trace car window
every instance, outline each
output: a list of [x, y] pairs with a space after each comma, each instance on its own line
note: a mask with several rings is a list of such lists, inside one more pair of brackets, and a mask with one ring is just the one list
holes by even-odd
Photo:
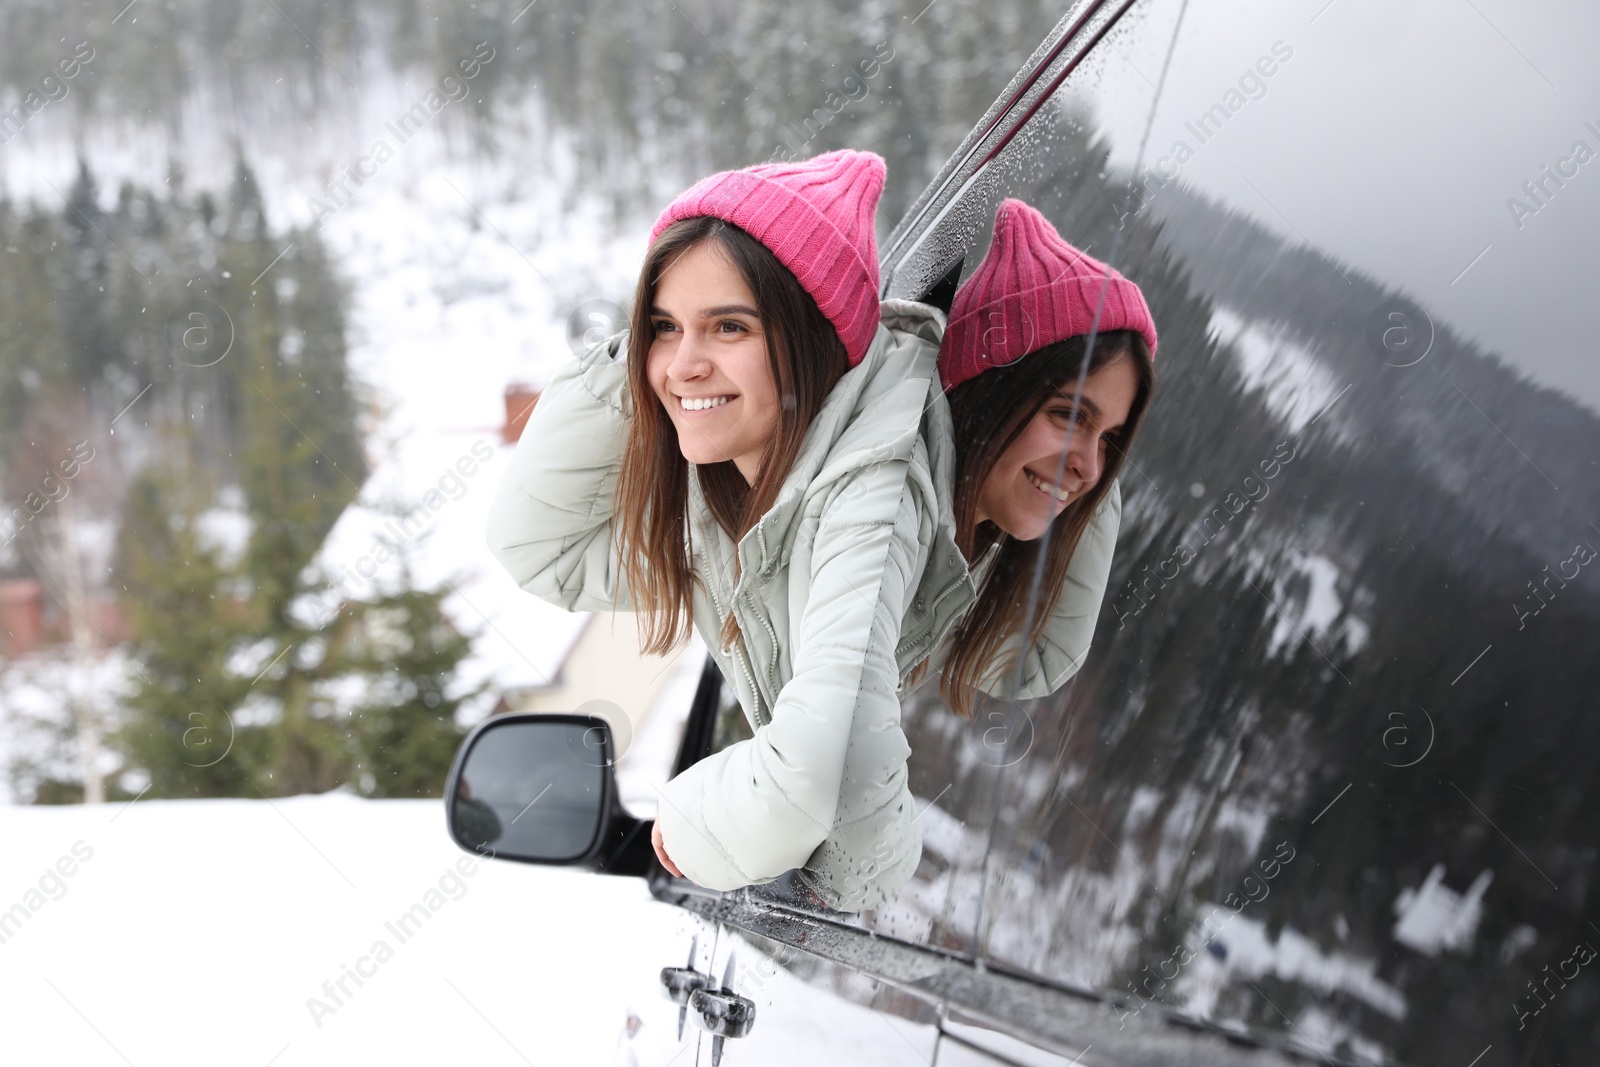
[[918, 295], [956, 262], [977, 263], [1002, 196], [1031, 202], [1069, 239], [1142, 285], [1160, 329], [1158, 397], [1121, 477], [1124, 507], [1117, 554], [1088, 665], [1066, 690], [1042, 701], [981, 706], [973, 722], [956, 721], [928, 685], [905, 702], [915, 793], [931, 800], [919, 880], [885, 910], [926, 923], [927, 937], [1065, 984], [1103, 991], [1130, 1013], [1166, 1010], [1273, 1033], [1300, 1046], [1361, 1059], [1470, 1063], [1485, 1053], [1551, 1063], [1583, 1058], [1593, 1007], [1579, 983], [1600, 936], [1584, 903], [1600, 839], [1592, 805], [1600, 589], [1590, 571], [1600, 545], [1600, 380], [1587, 321], [1600, 207], [1597, 71], [1579, 49], [1597, 27], [1593, 10], [1459, 5], [1151, 3], [1137, 3], [999, 155], [951, 202], [922, 204], [941, 224], [890, 252], [889, 295]]
[[712, 732], [711, 752], [716, 752], [742, 741], [752, 739], [754, 735], [748, 720], [731, 685], [722, 679], [720, 686]]

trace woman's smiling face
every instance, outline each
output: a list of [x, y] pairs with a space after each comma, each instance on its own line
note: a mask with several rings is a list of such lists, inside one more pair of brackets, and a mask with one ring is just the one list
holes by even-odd
[[654, 335], [649, 349], [646, 371], [649, 382], [674, 423], [682, 456], [692, 464], [713, 464], [732, 460], [747, 482], [755, 481], [765, 449], [779, 426], [780, 404], [768, 356], [767, 341], [753, 296], [740, 273], [714, 241], [703, 241], [683, 254], [663, 272], [657, 284], [650, 313]]
[[990, 521], [1017, 540], [1033, 540], [1043, 536], [1050, 524], [1068, 505], [1098, 484], [1110, 446], [1117, 442], [1137, 395], [1138, 379], [1132, 360], [1125, 356], [1100, 367], [1086, 379], [1081, 396], [1074, 399], [1076, 379], [1071, 379], [1052, 395], [995, 462], [978, 493], [976, 522]]

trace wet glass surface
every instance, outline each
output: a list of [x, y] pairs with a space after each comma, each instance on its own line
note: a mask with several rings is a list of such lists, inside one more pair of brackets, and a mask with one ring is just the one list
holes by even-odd
[[[1593, 995], [1577, 978], [1599, 933], [1592, 924], [1597, 596], [1585, 572], [1599, 545], [1600, 388], [1586, 326], [1600, 183], [1583, 183], [1586, 160], [1599, 143], [1592, 66], [1563, 27], [1575, 14], [1140, 3], [895, 271], [890, 292], [912, 294], [964, 254], [970, 271], [1002, 195], [1037, 205], [1069, 240], [1107, 259], [1143, 287], [1161, 331], [1158, 398], [1121, 478], [1126, 501], [1116, 560], [1094, 647], [1082, 675], [1062, 693], [962, 727], [925, 691], [906, 703], [916, 793], [937, 801], [961, 843], [934, 850], [910, 893], [930, 907], [930, 937], [1070, 985], [1120, 993], [1130, 1013], [1152, 1005], [1271, 1031], [1314, 1050], [1375, 1062], [1471, 1062], [1491, 1045], [1546, 1063], [1593, 1050]], [[986, 856], [953, 873], [941, 853], [972, 849], [984, 826]]]

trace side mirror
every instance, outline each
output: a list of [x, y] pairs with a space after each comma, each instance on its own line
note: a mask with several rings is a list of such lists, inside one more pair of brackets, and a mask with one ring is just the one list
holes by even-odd
[[628, 815], [619, 802], [613, 768], [616, 757], [610, 726], [604, 718], [584, 715], [521, 714], [495, 716], [478, 725], [464, 740], [454, 760], [446, 786], [447, 827], [452, 839], [465, 850], [490, 857], [547, 865], [578, 866], [605, 873], [645, 877], [656, 860], [650, 842], [651, 823]]

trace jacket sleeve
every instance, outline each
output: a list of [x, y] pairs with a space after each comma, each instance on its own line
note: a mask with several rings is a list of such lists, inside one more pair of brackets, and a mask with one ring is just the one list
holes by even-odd
[[[902, 618], [921, 563], [919, 513], [907, 484], [907, 462], [896, 460], [871, 465], [850, 476], [822, 512], [808, 560], [790, 561], [797, 574], [809, 573], [810, 592], [792, 638], [793, 674], [776, 699], [771, 718], [751, 738], [710, 755], [666, 784], [657, 815], [668, 855], [695, 883], [722, 891], [769, 880], [805, 864], [839, 822], [849, 824], [899, 802], [911, 812], [906, 766], [910, 750], [899, 725], [898, 674], [894, 651]], [[855, 743], [872, 752], [871, 760], [855, 760], [849, 794], [862, 810], [839, 810], [848, 748]], [[912, 828], [896, 848], [920, 846]]]
[[[991, 696], [1002, 699], [1028, 700], [1046, 696], [1060, 689], [1079, 670], [1088, 654], [1104, 597], [1120, 524], [1121, 507], [1120, 486], [1116, 480], [1087, 525], [1069, 565], [1064, 587], [1037, 644], [1028, 650], [1021, 663], [1021, 688], [1016, 688], [1017, 666], [1002, 670], [999, 665], [982, 679], [978, 688]], [[942, 648], [935, 666], [941, 669], [948, 649]], [[1011, 659], [1009, 654], [1001, 656], [1002, 664]]]
[[486, 538], [491, 551], [521, 588], [570, 611], [628, 609], [628, 597], [617, 597], [620, 578], [611, 536], [618, 477], [631, 414], [627, 385], [626, 331], [597, 344], [561, 369], [540, 397], [516, 447], [510, 470], [498, 489], [488, 518]]

